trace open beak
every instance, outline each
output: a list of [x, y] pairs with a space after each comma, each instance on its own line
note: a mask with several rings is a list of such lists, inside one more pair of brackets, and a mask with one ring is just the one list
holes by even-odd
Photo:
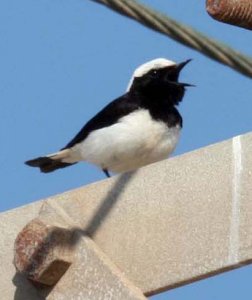
[[195, 85], [186, 83], [179, 82], [169, 81], [170, 80], [166, 81], [171, 85], [179, 87], [179, 86], [182, 87], [180, 86], [185, 87], [197, 87]]
[[[180, 71], [193, 59], [189, 59], [185, 61], [176, 65], [176, 71], [179, 76]], [[184, 87], [195, 87], [195, 85], [186, 83], [178, 82], [177, 84]]]
[[184, 87], [196, 87], [196, 85], [185, 83], [183, 83], [179, 82], [179, 85], [182, 85]]
[[179, 74], [180, 72], [180, 71], [193, 59], [189, 59], [185, 61], [176, 65], [176, 70]]

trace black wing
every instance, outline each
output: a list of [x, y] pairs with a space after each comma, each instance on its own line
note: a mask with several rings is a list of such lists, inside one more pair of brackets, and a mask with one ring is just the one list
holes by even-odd
[[128, 93], [124, 95], [111, 102], [90, 120], [89, 120], [79, 132], [63, 149], [70, 148], [76, 144], [84, 140], [89, 134], [91, 131], [99, 129], [112, 125], [118, 121], [122, 117], [130, 113], [139, 108], [137, 101], [137, 99], [132, 99]]

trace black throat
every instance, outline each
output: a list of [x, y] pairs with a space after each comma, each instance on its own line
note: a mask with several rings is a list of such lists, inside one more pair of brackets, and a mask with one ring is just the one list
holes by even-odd
[[139, 106], [139, 108], [142, 108], [147, 109], [154, 120], [161, 121], [165, 123], [168, 127], [172, 127], [179, 126], [182, 128], [183, 124], [183, 121], [181, 116], [174, 103], [171, 102], [169, 98], [162, 93], [150, 93], [147, 95], [138, 91], [130, 91], [130, 98], [137, 102]]

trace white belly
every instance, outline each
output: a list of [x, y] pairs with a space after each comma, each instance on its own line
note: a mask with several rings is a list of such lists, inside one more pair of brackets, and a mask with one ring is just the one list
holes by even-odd
[[142, 166], [167, 158], [175, 148], [179, 138], [180, 126], [169, 128], [163, 122], [153, 120], [147, 110], [140, 109], [120, 119], [116, 124], [100, 129], [94, 131], [82, 142], [76, 145], [72, 149], [72, 153], [76, 160], [84, 160], [114, 172], [124, 172], [136, 169]]

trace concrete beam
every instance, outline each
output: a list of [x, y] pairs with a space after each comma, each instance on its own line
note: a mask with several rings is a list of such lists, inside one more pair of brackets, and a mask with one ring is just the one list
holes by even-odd
[[[57, 215], [72, 225], [72, 231], [81, 230], [88, 234], [102, 251], [122, 272], [132, 283], [148, 295], [250, 263], [252, 258], [252, 134], [248, 134], [177, 157], [145, 167], [134, 173], [121, 175], [38, 202], [0, 215], [0, 231], [3, 238], [0, 242], [1, 257], [0, 262], [6, 272], [0, 280], [0, 286], [5, 299], [14, 299], [8, 295], [15, 292], [9, 281], [14, 275], [14, 269], [11, 264], [13, 255], [12, 251], [15, 238], [24, 225], [39, 213], [41, 218]], [[63, 288], [63, 280], [69, 270], [57, 284], [57, 289]]]
[[[68, 218], [59, 210], [54, 210], [55, 207], [44, 205], [42, 211], [39, 216], [28, 223], [21, 231], [16, 238], [14, 250], [14, 264], [19, 274], [33, 282], [38, 292], [39, 296], [46, 297], [47, 300], [74, 300], [78, 299], [89, 300], [105, 299], [142, 300], [146, 299], [141, 290], [134, 286], [114, 264], [81, 229], [75, 227], [73, 222]], [[17, 296], [23, 288], [19, 287]]]

